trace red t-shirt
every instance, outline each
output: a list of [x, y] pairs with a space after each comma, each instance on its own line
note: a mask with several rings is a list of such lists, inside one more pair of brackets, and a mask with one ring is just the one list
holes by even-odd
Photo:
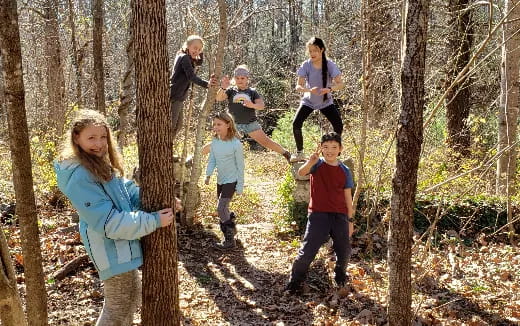
[[346, 204], [344, 189], [353, 187], [353, 180], [352, 175], [347, 166], [340, 162], [337, 166], [328, 165], [321, 157], [318, 162], [311, 168], [310, 175], [310, 200], [308, 208], [308, 212], [316, 212], [339, 213], [348, 214]]

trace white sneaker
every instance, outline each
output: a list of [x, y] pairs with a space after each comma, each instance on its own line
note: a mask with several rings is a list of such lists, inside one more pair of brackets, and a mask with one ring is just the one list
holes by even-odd
[[290, 162], [293, 163], [297, 162], [306, 161], [307, 159], [302, 151], [295, 152], [297, 153], [291, 155]]

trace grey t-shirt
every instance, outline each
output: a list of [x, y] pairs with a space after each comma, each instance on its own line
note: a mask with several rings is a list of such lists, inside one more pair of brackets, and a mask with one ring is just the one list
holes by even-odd
[[247, 108], [242, 104], [244, 100], [248, 100], [254, 103], [256, 99], [261, 98], [259, 94], [256, 90], [252, 88], [248, 88], [244, 90], [240, 90], [236, 87], [231, 87], [226, 90], [226, 94], [228, 98], [229, 106], [228, 110], [234, 118], [236, 123], [241, 124], [247, 124], [253, 122], [257, 120], [256, 114], [256, 110], [251, 108]]
[[[322, 78], [322, 70], [314, 68], [309, 58], [300, 66], [297, 72], [297, 76], [306, 78], [305, 88], [319, 87], [322, 88], [330, 87], [333, 78], [337, 77], [341, 72], [335, 63], [330, 60], [327, 60], [328, 76], [326, 85], [323, 85]], [[314, 109], [322, 109], [332, 104], [333, 102], [332, 96], [328, 96], [326, 101], [323, 100], [323, 95], [316, 95], [306, 91], [303, 96], [301, 103]]]

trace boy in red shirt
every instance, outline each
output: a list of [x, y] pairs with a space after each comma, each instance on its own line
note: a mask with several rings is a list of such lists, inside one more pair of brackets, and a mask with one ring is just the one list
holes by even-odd
[[[345, 268], [351, 254], [350, 237], [353, 233], [352, 212], [352, 197], [351, 190], [353, 186], [353, 178], [349, 168], [337, 159], [342, 149], [340, 134], [333, 132], [322, 136], [321, 144], [298, 171], [299, 176], [310, 174], [310, 199], [308, 209], [308, 220], [302, 246], [292, 267], [290, 280], [285, 289], [291, 294], [301, 294], [303, 284], [309, 267], [316, 255], [321, 245], [325, 243], [330, 235], [333, 240], [333, 248], [336, 255], [335, 278], [336, 284], [340, 287], [345, 286], [346, 276]], [[323, 157], [319, 158], [320, 149]]]

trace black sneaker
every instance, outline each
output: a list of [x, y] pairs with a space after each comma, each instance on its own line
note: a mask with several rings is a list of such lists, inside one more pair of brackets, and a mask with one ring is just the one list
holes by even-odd
[[296, 282], [292, 281], [288, 283], [284, 289], [284, 292], [287, 292], [292, 295], [299, 295], [303, 294], [303, 284], [300, 282]]

